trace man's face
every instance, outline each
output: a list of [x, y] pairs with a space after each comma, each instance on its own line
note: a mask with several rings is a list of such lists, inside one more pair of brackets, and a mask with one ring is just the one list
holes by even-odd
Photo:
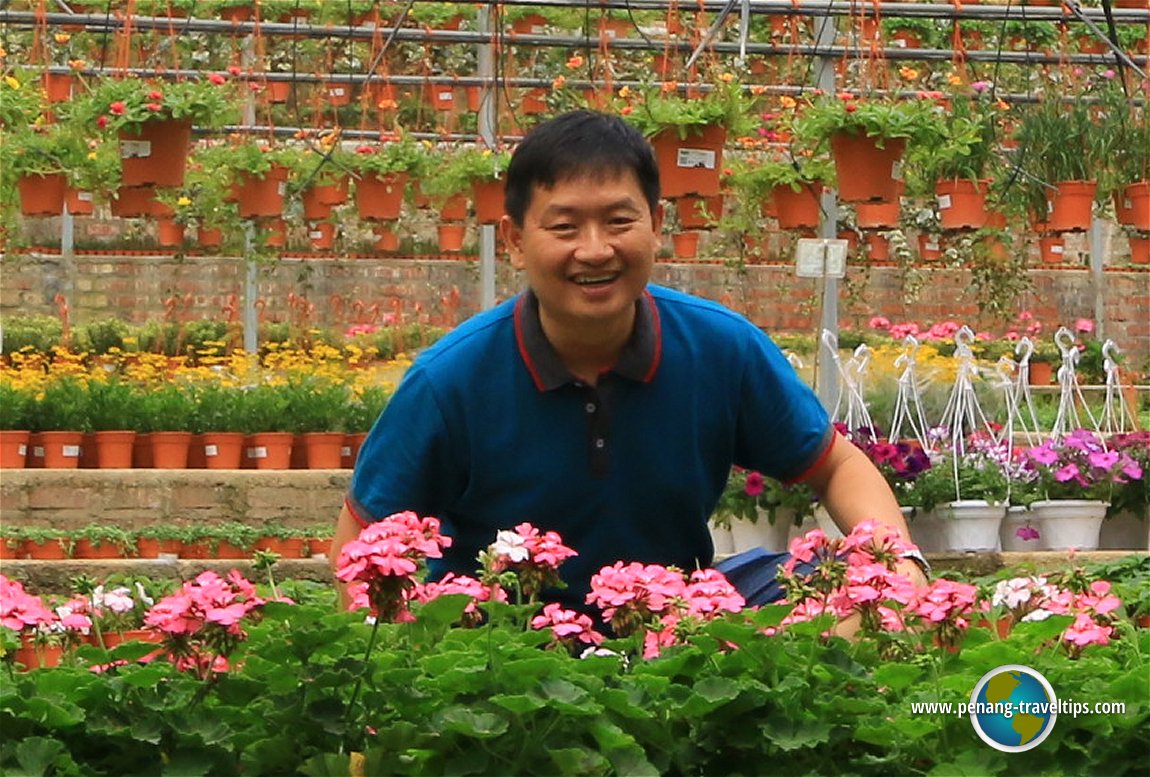
[[648, 283], [661, 238], [663, 212], [661, 204], [652, 214], [634, 172], [627, 170], [564, 179], [547, 189], [536, 184], [520, 229], [506, 216], [502, 225], [514, 268], [523, 270], [540, 303], [541, 315], [553, 325], [578, 327], [626, 322], [633, 313], [633, 304]]

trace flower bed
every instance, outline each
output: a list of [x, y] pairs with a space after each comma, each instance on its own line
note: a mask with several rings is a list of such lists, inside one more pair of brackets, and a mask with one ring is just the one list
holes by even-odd
[[[205, 573], [153, 604], [142, 619], [161, 643], [131, 642], [107, 649], [85, 643], [92, 622], [137, 611], [121, 590], [90, 591], [56, 612], [5, 579], [0, 594], [4, 643], [15, 648], [17, 633], [34, 633], [72, 648], [52, 670], [9, 674], [0, 693], [0, 722], [15, 747], [0, 753], [0, 767], [28, 771], [51, 768], [61, 773], [151, 772], [163, 763], [211, 774], [635, 773], [758, 773], [767, 759], [787, 773], [897, 773], [963, 768], [989, 774], [1044, 771], [1121, 774], [1136, 771], [1149, 706], [1144, 692], [1150, 631], [1132, 625], [1146, 602], [1119, 600], [1145, 586], [1150, 570], [1144, 557], [1104, 571], [1115, 584], [1076, 571], [1057, 580], [1012, 579], [987, 588], [944, 579], [916, 591], [891, 571], [899, 545], [864, 528], [835, 544], [813, 532], [791, 546], [798, 557], [820, 563], [806, 583], [789, 576], [790, 604], [745, 610], [727, 583], [709, 570], [692, 573], [622, 562], [599, 572], [590, 598], [615, 629], [610, 638], [593, 629], [592, 617], [532, 603], [534, 586], [546, 584], [567, 552], [560, 538], [523, 525], [497, 536], [477, 577], [422, 584], [417, 570], [446, 544], [434, 520], [403, 514], [376, 525], [344, 548], [340, 578], [358, 583], [370, 612], [336, 612], [328, 594], [307, 601], [304, 589], [257, 588], [237, 575]], [[978, 739], [967, 716], [916, 714], [914, 702], [964, 702], [989, 668], [1020, 663], [1039, 671], [1063, 699], [1124, 702], [1122, 713], [1059, 715], [1050, 736], [1024, 760], [990, 749]], [[831, 635], [838, 613], [859, 614], [863, 629], [853, 641]]]

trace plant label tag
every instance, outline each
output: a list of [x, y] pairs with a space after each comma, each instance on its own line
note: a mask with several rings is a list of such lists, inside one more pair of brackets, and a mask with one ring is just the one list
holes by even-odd
[[329, 90], [329, 95], [333, 97], [341, 97], [345, 95], [345, 89], [342, 87], [330, 87]]
[[283, 197], [286, 193], [286, 181], [280, 181], [277, 185], [278, 196]]
[[940, 249], [940, 245], [938, 241], [929, 239], [924, 242], [924, 248], [928, 251], [937, 251]]
[[45, 454], [44, 448], [40, 446], [33, 446], [33, 458], [44, 458]]
[[77, 200], [81, 202], [92, 202], [94, 198], [92, 192], [84, 191], [80, 191], [75, 194]]
[[349, 457], [351, 454], [351, 446], [342, 446], [340, 450], [341, 454], [341, 457]]
[[902, 163], [901, 159], [893, 162], [891, 170], [891, 179], [898, 181], [903, 180]]
[[716, 168], [716, 154], [713, 150], [690, 148], [681, 148], [677, 150], [676, 166], [680, 168], [699, 169], [705, 169], [712, 170]]
[[938, 207], [941, 211], [952, 207], [952, 199], [950, 195], [940, 195], [937, 197]]
[[254, 447], [248, 448], [248, 458], [257, 459], [268, 458], [268, 453], [267, 448], [263, 446]]
[[796, 276], [813, 278], [828, 277], [840, 278], [845, 276], [846, 259], [848, 248], [848, 241], [839, 239], [802, 238], [796, 244]]
[[215, 457], [219, 455], [218, 446], [214, 444], [208, 444], [204, 446], [204, 453], [206, 457]]
[[438, 99], [442, 102], [454, 102], [454, 93], [451, 91], [446, 91], [438, 93]]
[[546, 30], [545, 25], [539, 24], [534, 24], [530, 26], [530, 34], [539, 35], [544, 34]]
[[77, 445], [64, 445], [62, 448], [62, 456], [68, 458], [78, 458], [81, 453], [81, 447]]
[[320, 230], [314, 230], [308, 232], [309, 239], [316, 240], [322, 239], [324, 237], [324, 233]]
[[1133, 200], [1129, 197], [1123, 197], [1123, 210], [1129, 210], [1133, 209]]
[[27, 446], [24, 444], [20, 444], [18, 447], [18, 455], [22, 456], [26, 456], [27, 452]]
[[120, 153], [122, 159], [141, 158], [146, 158], [152, 156], [152, 151], [151, 142], [146, 140], [120, 140]]
[[1060, 255], [1064, 254], [1064, 246], [1060, 244], [1055, 244], [1050, 247], [1050, 253]]

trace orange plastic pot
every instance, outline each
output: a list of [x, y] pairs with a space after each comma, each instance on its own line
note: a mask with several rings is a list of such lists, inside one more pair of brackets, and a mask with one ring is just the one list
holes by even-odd
[[156, 431], [149, 434], [152, 457], [152, 468], [161, 469], [186, 469], [188, 462], [188, 454], [192, 436], [192, 432], [182, 431]]
[[703, 229], [711, 227], [722, 215], [724, 199], [723, 195], [718, 195], [711, 197], [701, 197], [693, 195], [689, 195], [676, 200], [676, 212], [680, 225], [685, 229]]
[[334, 247], [336, 236], [336, 228], [334, 224], [325, 221], [321, 221], [309, 225], [308, 230], [308, 236], [309, 242], [312, 248], [322, 250], [329, 250]]
[[289, 432], [264, 432], [249, 435], [246, 442], [246, 458], [253, 462], [256, 469], [267, 470], [285, 470], [290, 468], [293, 439], [294, 435]]
[[108, 430], [93, 432], [93, 439], [96, 455], [96, 467], [103, 469], [126, 469], [132, 467], [132, 453], [137, 432], [129, 430]]
[[68, 431], [44, 431], [39, 433], [39, 440], [44, 452], [44, 467], [54, 469], [73, 469], [78, 468], [81, 452], [83, 433]]
[[117, 191], [117, 196], [111, 200], [111, 213], [118, 218], [134, 218], [152, 215], [156, 209], [155, 190], [153, 186], [121, 186]]
[[160, 247], [169, 247], [173, 248], [182, 246], [184, 242], [185, 228], [183, 224], [177, 223], [174, 219], [165, 217], [157, 219], [157, 241]]
[[446, 252], [457, 252], [462, 251], [466, 232], [466, 225], [461, 223], [446, 223], [437, 225], [437, 234], [439, 250]]
[[1098, 184], [1093, 181], [1064, 181], [1056, 183], [1054, 192], [1048, 194], [1049, 211], [1048, 209], [1047, 227], [1050, 231], [1059, 232], [1088, 230], [1091, 225], [1094, 198]]
[[1150, 181], [1139, 181], [1125, 187], [1114, 195], [1117, 222], [1142, 231], [1150, 231]]
[[93, 193], [89, 191], [85, 191], [71, 187], [67, 187], [65, 193], [65, 203], [70, 214], [76, 216], [86, 216], [91, 215], [94, 211], [94, 198]]
[[348, 469], [354, 468], [359, 452], [367, 435], [364, 431], [357, 433], [348, 433], [344, 435], [344, 439], [341, 448], [341, 468]]
[[187, 120], [169, 120], [147, 121], [139, 127], [137, 132], [126, 130], [120, 131], [119, 144], [122, 168], [122, 185], [127, 186], [155, 185], [165, 187], [178, 187], [184, 184], [187, 158], [190, 149], [192, 124]]
[[1039, 248], [1041, 260], [1045, 263], [1052, 264], [1060, 264], [1065, 261], [1064, 250], [1065, 246], [1065, 242], [1062, 237], [1055, 235], [1046, 235], [1039, 238]]
[[472, 198], [475, 206], [476, 220], [481, 224], [497, 224], [504, 214], [504, 205], [505, 183], [501, 180], [475, 181], [472, 186]]
[[201, 441], [205, 462], [205, 468], [213, 470], [228, 469], [240, 469], [244, 451], [244, 434], [240, 432], [204, 432], [201, 436]]
[[342, 448], [344, 441], [344, 432], [310, 432], [302, 434], [303, 444], [306, 454], [306, 464], [308, 469], [337, 469], [341, 467]]
[[822, 183], [810, 183], [802, 186], [797, 192], [789, 186], [777, 186], [772, 190], [771, 197], [774, 203], [774, 212], [780, 229], [791, 229], [814, 228], [819, 225], [821, 217], [821, 205], [820, 198], [823, 187]]
[[17, 182], [21, 206], [21, 213], [26, 216], [58, 216], [63, 212], [67, 183], [65, 173], [55, 173], [46, 175], [35, 174], [22, 176]]
[[356, 183], [355, 200], [359, 219], [388, 221], [397, 219], [401, 216], [404, 192], [408, 177], [407, 173], [392, 173], [381, 176], [366, 174]]
[[0, 469], [22, 469], [26, 468], [29, 449], [30, 432], [26, 430], [0, 430]]
[[687, 231], [683, 232], [677, 232], [672, 234], [672, 244], [675, 257], [681, 259], [691, 259], [697, 256], [700, 234], [696, 231]]
[[400, 244], [400, 236], [395, 230], [388, 226], [381, 225], [377, 225], [373, 228], [376, 239], [373, 246], [376, 250], [384, 252], [391, 253], [398, 251]]
[[903, 138], [885, 139], [881, 148], [877, 143], [878, 139], [863, 135], [837, 133], [830, 138], [833, 159], [835, 165], [839, 198], [846, 202], [894, 201], [899, 195], [901, 182], [895, 178], [896, 168], [905, 151], [906, 142]]
[[693, 194], [709, 197], [720, 194], [720, 173], [722, 169], [722, 155], [727, 133], [725, 128], [715, 125], [695, 129], [689, 128], [686, 138], [681, 138], [676, 129], [663, 130], [651, 138], [660, 172], [662, 195], [667, 198], [675, 198]]
[[978, 229], [987, 225], [988, 215], [985, 202], [990, 180], [973, 181], [966, 179], [939, 181], [935, 190], [939, 211], [941, 228], [949, 230], [964, 229]]
[[280, 216], [283, 212], [284, 196], [288, 174], [287, 168], [280, 166], [273, 166], [263, 178], [246, 174], [239, 175], [232, 191], [237, 200], [240, 218], [263, 218]]

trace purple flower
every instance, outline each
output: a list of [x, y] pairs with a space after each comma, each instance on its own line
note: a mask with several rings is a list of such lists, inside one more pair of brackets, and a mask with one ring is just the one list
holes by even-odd
[[1096, 451], [1088, 454], [1088, 461], [1092, 467], [1109, 472], [1119, 461], [1119, 454], [1115, 451]]
[[1028, 449], [1027, 454], [1030, 459], [1037, 464], [1048, 465], [1054, 464], [1058, 458], [1057, 452], [1051, 447], [1049, 443], [1043, 443], [1042, 445]]
[[1057, 482], [1064, 483], [1074, 479], [1082, 482], [1079, 469], [1077, 465], [1073, 463], [1069, 463], [1055, 471], [1054, 478]]
[[1023, 541], [1028, 541], [1037, 540], [1041, 537], [1039, 531], [1028, 524], [1017, 529], [1016, 536]]

